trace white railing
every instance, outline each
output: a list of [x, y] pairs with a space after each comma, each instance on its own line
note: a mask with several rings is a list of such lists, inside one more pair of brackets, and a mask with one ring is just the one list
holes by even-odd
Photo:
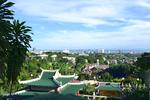
[[120, 100], [122, 98], [118, 97], [106, 96], [100, 96], [92, 95], [88, 95], [80, 94], [81, 97], [85, 97], [89, 100], [93, 99], [91, 100], [97, 100], [99, 98], [101, 100], [102, 99], [107, 100], [109, 98], [117, 99]]

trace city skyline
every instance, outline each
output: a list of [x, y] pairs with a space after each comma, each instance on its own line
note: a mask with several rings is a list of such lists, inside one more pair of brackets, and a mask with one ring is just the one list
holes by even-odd
[[149, 40], [150, 34], [150, 1], [146, 0], [115, 0], [112, 1], [108, 0], [79, 0], [81, 1], [73, 0], [49, 0], [45, 1], [39, 0], [12, 0], [15, 4], [13, 8], [15, 12], [15, 17], [18, 19], [25, 20], [29, 26], [31, 26], [34, 34], [33, 37], [33, 41], [31, 44], [32, 48], [43, 49], [83, 49], [97, 49], [101, 48], [108, 49], [135, 49], [146, 50], [150, 49], [149, 45], [150, 43], [150, 38]]

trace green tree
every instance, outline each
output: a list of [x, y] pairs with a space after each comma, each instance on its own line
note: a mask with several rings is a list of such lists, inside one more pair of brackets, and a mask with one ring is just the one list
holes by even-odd
[[86, 61], [86, 57], [84, 56], [78, 56], [77, 58], [76, 56], [76, 61], [75, 68], [79, 70], [86, 64], [85, 59]]
[[9, 33], [10, 35], [9, 39], [8, 37], [10, 48], [8, 51], [7, 68], [6, 74], [8, 81], [8, 83], [10, 87], [10, 96], [12, 91], [12, 86], [17, 80], [17, 78], [21, 70], [22, 65], [23, 67], [23, 62], [24, 62], [27, 55], [28, 48], [30, 47], [30, 41], [32, 41], [30, 34], [31, 34], [31, 27], [25, 25], [25, 22], [19, 22], [19, 20], [14, 20], [11, 25], [11, 32]]
[[10, 32], [10, 24], [11, 26], [10, 21], [10, 19], [13, 19], [13, 11], [9, 9], [11, 7], [15, 4], [11, 2], [7, 2], [7, 0], [0, 0], [0, 80], [1, 78], [4, 82], [5, 77], [6, 61], [7, 55], [7, 51], [9, 48], [9, 42], [7, 38], [11, 35], [7, 34]]
[[145, 71], [149, 69], [150, 69], [150, 53], [145, 53], [141, 55], [142, 56], [138, 58], [136, 64], [141, 70], [141, 71]]
[[135, 76], [138, 71], [137, 70], [135, 66], [127, 64], [117, 64], [119, 65], [115, 65], [105, 70], [108, 72], [114, 77], [117, 78], [128, 77], [130, 75], [134, 75]]
[[111, 73], [106, 72], [105, 73], [101, 75], [101, 79], [104, 81], [111, 81], [113, 77], [109, 74]]
[[87, 84], [83, 89], [81, 92], [83, 93], [81, 94], [93, 95], [93, 91], [94, 93], [95, 91], [96, 90], [94, 85]]
[[149, 100], [149, 88], [138, 88], [134, 89], [136, 88], [132, 89], [132, 86], [130, 91], [124, 90], [124, 92], [125, 98], [123, 99], [128, 100]]
[[138, 58], [136, 64], [138, 68], [139, 68], [141, 73], [141, 77], [143, 81], [144, 82], [148, 85], [150, 82], [150, 53], [145, 53], [141, 55], [142, 56]]

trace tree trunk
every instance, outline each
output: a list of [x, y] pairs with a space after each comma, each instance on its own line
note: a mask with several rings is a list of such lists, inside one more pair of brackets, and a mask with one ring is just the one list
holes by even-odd
[[13, 70], [11, 70], [11, 78], [9, 86], [10, 89], [9, 94], [9, 100], [12, 100], [12, 92], [13, 80]]
[[10, 89], [9, 94], [9, 100], [13, 100], [11, 99], [12, 95], [11, 92], [12, 94], [12, 80], [11, 80], [9, 85]]

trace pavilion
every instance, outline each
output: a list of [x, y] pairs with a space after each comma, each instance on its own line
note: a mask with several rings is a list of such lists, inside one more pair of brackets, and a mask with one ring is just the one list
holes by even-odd
[[[12, 93], [13, 98], [17, 98], [17, 100], [18, 100], [18, 98], [22, 99], [32, 97], [36, 95], [46, 94], [54, 92], [56, 93], [65, 94], [76, 94], [77, 91], [81, 88], [82, 88], [82, 83], [81, 85], [77, 83], [78, 84], [74, 83], [73, 85], [71, 81], [75, 80], [78, 76], [74, 75], [76, 74], [70, 75], [61, 75], [61, 73], [59, 73], [59, 70], [46, 70], [42, 69], [42, 71], [39, 77], [34, 79], [22, 81], [19, 81], [19, 83], [24, 85], [26, 87], [22, 89], [21, 90], [14, 93]], [[69, 92], [66, 92], [66, 88], [67, 89], [72, 90], [73, 87], [73, 90], [75, 86], [75, 90], [74, 90], [70, 92], [67, 90]], [[8, 95], [3, 96], [8, 98], [9, 95]], [[64, 90], [65, 92], [63, 92]]]

